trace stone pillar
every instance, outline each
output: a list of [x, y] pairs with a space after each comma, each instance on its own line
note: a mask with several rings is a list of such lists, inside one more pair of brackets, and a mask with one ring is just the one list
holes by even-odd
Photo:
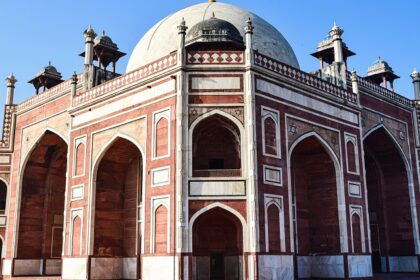
[[359, 89], [357, 79], [357, 74], [355, 70], [354, 69], [351, 73], [351, 77], [352, 87], [353, 93], [358, 94], [359, 94]]
[[14, 94], [15, 84], [17, 81], [13, 74], [12, 74], [6, 78], [7, 84], [7, 90], [6, 105], [11, 105], [13, 104]]
[[331, 37], [332, 35], [334, 50], [334, 61], [337, 62], [344, 62], [343, 55], [343, 46], [341, 36], [344, 32], [344, 30], [339, 27], [334, 23], [334, 25], [330, 32]]
[[253, 27], [251, 19], [249, 18], [246, 24], [245, 29], [245, 35], [246, 53], [245, 52], [246, 59], [246, 65], [249, 66], [252, 64], [253, 46], [253, 42], [252, 38], [254, 27]]
[[77, 74], [74, 72], [73, 76], [72, 74], [71, 83], [71, 96], [75, 96], [76, 94], [76, 90], [78, 79]]
[[178, 27], [179, 41], [177, 55], [178, 59], [177, 63], [180, 70], [174, 78], [177, 80], [176, 97], [176, 161], [175, 184], [176, 203], [175, 207], [177, 215], [174, 222], [174, 226], [176, 230], [175, 237], [176, 249], [176, 253], [180, 253], [178, 260], [174, 260], [177, 267], [178, 275], [173, 278], [180, 279], [181, 271], [187, 271], [193, 259], [188, 256], [189, 244], [188, 227], [188, 216], [186, 216], [186, 212], [188, 205], [187, 193], [188, 155], [188, 148], [186, 144], [188, 137], [188, 106], [186, 97], [187, 91], [187, 75], [184, 70], [186, 62], [185, 37], [188, 27], [183, 17]]
[[410, 75], [413, 81], [413, 85], [414, 89], [415, 100], [420, 100], [420, 73], [416, 70], [414, 70], [411, 75]]
[[[244, 142], [246, 146], [244, 150], [249, 152], [245, 155], [243, 155], [246, 159], [246, 164], [244, 167], [245, 174], [244, 175], [248, 177], [247, 181], [247, 185], [249, 193], [247, 196], [247, 203], [248, 213], [247, 220], [249, 221], [248, 240], [248, 250], [249, 256], [243, 259], [245, 263], [254, 263], [258, 262], [258, 258], [256, 254], [259, 250], [259, 225], [257, 212], [258, 206], [258, 186], [257, 182], [258, 174], [256, 136], [256, 123], [254, 77], [251, 68], [253, 61], [253, 32], [254, 28], [251, 19], [248, 19], [245, 26], [245, 42], [246, 46], [245, 55], [245, 64], [246, 70], [244, 82], [245, 89], [244, 92], [244, 114], [245, 140]], [[249, 276], [249, 279], [257, 279], [258, 277], [255, 264], [254, 266], [248, 266], [248, 271], [246, 272]]]
[[181, 65], [184, 65], [186, 61], [185, 60], [185, 40], [186, 32], [188, 28], [184, 19], [183, 17], [179, 26], [177, 26], [178, 30], [179, 37], [178, 56], [179, 61], [177, 62]]

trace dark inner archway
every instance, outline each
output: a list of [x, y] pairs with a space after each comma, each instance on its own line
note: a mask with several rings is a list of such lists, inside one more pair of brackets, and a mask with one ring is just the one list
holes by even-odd
[[97, 169], [96, 186], [95, 219], [94, 242], [94, 255], [100, 257], [136, 257], [136, 220], [137, 206], [141, 201], [140, 189], [142, 178], [142, 164], [141, 155], [137, 147], [129, 141], [121, 138], [118, 138], [107, 151], [101, 160]]
[[365, 153], [365, 163], [369, 210], [369, 216], [371, 232], [372, 255], [373, 267], [375, 272], [381, 272], [381, 257], [392, 256], [414, 256], [415, 254], [409, 192], [406, 167], [400, 153], [392, 140], [386, 131], [382, 127], [369, 135], [364, 141]]
[[65, 194], [66, 178], [67, 154], [67, 144], [58, 136], [51, 132], [46, 132], [34, 149], [30, 155], [23, 172], [21, 201], [18, 242], [17, 258], [28, 259], [38, 259], [61, 258], [62, 246], [62, 241], [63, 219]]
[[[316, 137], [312, 136], [301, 141], [293, 150], [291, 158], [292, 182], [294, 197], [294, 208], [296, 215], [294, 220], [295, 234], [295, 246], [298, 257], [298, 266], [303, 265], [305, 257], [323, 255], [335, 255], [340, 253], [340, 238], [337, 202], [337, 191], [336, 172], [334, 162]], [[304, 278], [313, 276], [312, 275], [298, 275]], [[307, 272], [310, 267], [305, 269]]]
[[215, 115], [205, 119], [198, 124], [194, 130], [193, 135], [193, 176], [200, 177], [241, 176], [241, 157], [240, 134], [238, 127], [233, 122], [226, 118], [219, 115]]
[[214, 208], [199, 216], [195, 222], [193, 228], [193, 255], [195, 259], [195, 268], [196, 274], [194, 279], [210, 279], [214, 280], [231, 279], [240, 279], [242, 273], [240, 269], [242, 261], [243, 247], [242, 226], [238, 218], [226, 210], [219, 208]]
[[335, 167], [331, 158], [315, 137], [311, 137], [300, 142], [293, 152], [292, 159], [292, 169], [297, 219], [297, 235], [298, 233], [297, 247], [299, 255], [310, 255], [315, 254], [328, 255], [340, 252], [340, 246], [337, 203], [337, 189]]

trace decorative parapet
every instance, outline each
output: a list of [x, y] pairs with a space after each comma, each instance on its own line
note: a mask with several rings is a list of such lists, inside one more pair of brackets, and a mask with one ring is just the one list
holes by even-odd
[[367, 80], [362, 77], [358, 76], [357, 79], [358, 85], [359, 83], [359, 88], [367, 90], [378, 94], [385, 97], [386, 98], [398, 103], [404, 105], [404, 106], [413, 107], [413, 102], [412, 100], [401, 95], [391, 90], [385, 88], [381, 86], [375, 84]]
[[11, 149], [12, 139], [13, 130], [12, 132], [13, 119], [14, 117], [13, 113], [16, 112], [16, 105], [5, 105], [4, 115], [3, 124], [3, 128], [2, 137], [0, 143], [0, 150], [9, 150]]
[[351, 103], [358, 104], [358, 96], [353, 93], [319, 78], [313, 75], [300, 70], [266, 56], [254, 51], [254, 58], [255, 64], [262, 67], [302, 83], [318, 90], [320, 90], [335, 97], [346, 100]]
[[[39, 103], [46, 100], [59, 95], [66, 91], [70, 91], [71, 85], [71, 79], [69, 79], [39, 94], [28, 99], [17, 105], [16, 104], [16, 109], [17, 111], [21, 111]], [[79, 83], [83, 83], [83, 74], [78, 74], [78, 79]]]
[[244, 64], [244, 51], [188, 51], [187, 58], [187, 63], [190, 64]]
[[177, 54], [178, 53], [174, 52], [169, 55], [126, 74], [114, 79], [108, 81], [98, 86], [92, 88], [86, 91], [79, 91], [73, 99], [73, 106], [76, 106], [104, 95], [116, 89], [120, 88], [138, 81], [152, 75], [162, 71], [176, 65], [177, 61]]

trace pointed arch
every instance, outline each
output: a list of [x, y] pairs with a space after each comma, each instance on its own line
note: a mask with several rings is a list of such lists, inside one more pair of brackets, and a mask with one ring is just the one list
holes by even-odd
[[[19, 183], [17, 192], [16, 215], [15, 213], [16, 222], [14, 226], [17, 233], [13, 238], [14, 256], [38, 258], [50, 258], [56, 256], [61, 255], [63, 248], [62, 234], [64, 225], [64, 219], [63, 214], [65, 207], [65, 195], [67, 188], [68, 141], [62, 134], [47, 126], [43, 131], [36, 139], [29, 149], [20, 164], [19, 173]], [[32, 243], [28, 243], [26, 236], [33, 235], [34, 231], [43, 243], [37, 247]], [[35, 214], [33, 206], [28, 206], [32, 203], [37, 203], [37, 209], [49, 209], [41, 214]], [[43, 220], [37, 222], [45, 225], [42, 229], [34, 227], [34, 219]], [[24, 188], [31, 188], [32, 192], [24, 192]], [[39, 201], [43, 201], [41, 206]]]
[[[86, 247], [89, 255], [93, 255], [94, 251], [94, 238], [95, 216], [96, 184], [96, 180], [99, 166], [103, 158], [107, 153], [108, 151], [118, 139], [122, 139], [127, 141], [134, 145], [137, 149], [140, 155], [140, 160], [139, 165], [142, 166], [141, 170], [142, 174], [141, 185], [139, 191], [141, 191], [141, 200], [144, 201], [146, 176], [144, 176], [146, 169], [145, 156], [145, 152], [143, 148], [137, 140], [130, 136], [124, 133], [118, 132], [111, 137], [103, 146], [98, 153], [98, 154], [92, 162], [90, 170], [90, 182], [88, 190], [89, 199], [88, 204], [88, 217], [87, 224], [88, 222], [87, 230]], [[143, 206], [141, 215], [144, 216], [145, 211]], [[143, 230], [144, 227], [140, 228], [137, 230]], [[144, 236], [143, 231], [140, 236]], [[137, 242], [143, 242], [138, 240]], [[137, 245], [136, 248], [137, 251]]]
[[[342, 163], [340, 160], [339, 155], [336, 154], [332, 148], [324, 138], [315, 131], [311, 131], [302, 135], [295, 140], [290, 146], [287, 152], [288, 174], [292, 173], [291, 166], [291, 158], [296, 147], [303, 141], [311, 137], [314, 137], [324, 149], [331, 159], [334, 165], [335, 169], [335, 174], [337, 194], [337, 205], [339, 228], [341, 238], [340, 239], [340, 247], [342, 253], [348, 252], [348, 234], [347, 224], [345, 194], [345, 190]], [[294, 253], [296, 249], [294, 243], [293, 236], [295, 236], [295, 231], [294, 227], [290, 225], [290, 235], [291, 249]], [[290, 202], [292, 200], [292, 188], [289, 188], [288, 194]], [[292, 180], [290, 174], [288, 177], [288, 185], [292, 186]], [[289, 205], [290, 214], [293, 211], [292, 206], [292, 202]], [[293, 219], [291, 214], [289, 220], [291, 225], [293, 224]]]
[[169, 243], [170, 239], [168, 235], [169, 235], [169, 223], [170, 225], [169, 209], [167, 204], [163, 202], [159, 202], [155, 207], [153, 212], [154, 220], [153, 218], [154, 223], [153, 228], [153, 245], [152, 253], [169, 253], [169, 248], [170, 244]]
[[[240, 159], [240, 163], [242, 176], [244, 176], [245, 157], [244, 142], [244, 136], [245, 136], [243, 124], [235, 117], [219, 109], [215, 109], [205, 113], [201, 115], [191, 123], [188, 134], [188, 140], [189, 146], [194, 147], [194, 138], [193, 136], [196, 129], [199, 124], [211, 117], [218, 116], [231, 122], [234, 126], [239, 132], [239, 133], [236, 137], [240, 139], [234, 139], [239, 142], [240, 148], [239, 153]], [[193, 149], [189, 149], [188, 154], [189, 176], [193, 176]]]
[[[266, 221], [265, 226], [265, 232], [266, 252], [284, 252], [285, 248], [283, 242], [284, 236], [282, 222], [283, 216], [282, 218], [283, 211], [282, 207], [279, 202], [272, 198], [265, 206], [265, 217]], [[271, 210], [272, 209], [273, 206], [276, 209], [273, 214]]]
[[363, 141], [364, 141], [373, 133], [381, 129], [385, 131], [387, 135], [393, 143], [395, 147], [398, 151], [403, 160], [406, 167], [408, 173], [410, 173], [412, 169], [410, 162], [410, 161], [407, 157], [401, 146], [393, 135], [390, 131], [386, 126], [382, 124], [379, 124], [367, 131], [363, 137]]
[[195, 213], [194, 214], [190, 219], [188, 226], [188, 233], [189, 239], [188, 246], [189, 252], [192, 252], [193, 248], [192, 249], [193, 241], [193, 234], [192, 234], [194, 223], [200, 215], [209, 211], [215, 208], [220, 208], [232, 214], [238, 218], [242, 226], [243, 242], [243, 251], [247, 251], [248, 246], [247, 239], [248, 241], [247, 234], [247, 225], [246, 221], [242, 215], [236, 210], [226, 205], [219, 202], [215, 202], [201, 209]]
[[[411, 155], [405, 153], [402, 147], [389, 129], [382, 123], [380, 123], [367, 131], [363, 136], [363, 143], [366, 147], [366, 140], [373, 134], [382, 130], [389, 139], [399, 155], [405, 168], [406, 177], [408, 185], [409, 203], [410, 210], [411, 214], [414, 245], [415, 254], [420, 254], [420, 237], [418, 221], [417, 209], [416, 202], [414, 181], [413, 174], [413, 168], [411, 162]], [[365, 158], [367, 154], [372, 154], [365, 150]]]

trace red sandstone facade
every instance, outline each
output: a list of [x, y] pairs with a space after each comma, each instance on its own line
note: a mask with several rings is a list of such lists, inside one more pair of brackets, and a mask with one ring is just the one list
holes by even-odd
[[420, 252], [418, 222], [419, 189], [419, 139], [416, 103], [361, 77], [345, 72], [345, 87], [326, 81], [261, 53], [253, 48], [254, 35], [251, 21], [247, 26], [243, 45], [213, 44], [189, 45], [185, 43], [186, 25], [178, 25], [180, 47], [154, 62], [99, 84], [90, 82], [89, 63], [83, 73], [52, 87], [22, 103], [6, 105], [3, 136], [0, 148], [0, 219], [4, 278], [57, 276], [63, 279], [245, 279], [346, 278], [369, 277], [376, 272], [419, 272]]

